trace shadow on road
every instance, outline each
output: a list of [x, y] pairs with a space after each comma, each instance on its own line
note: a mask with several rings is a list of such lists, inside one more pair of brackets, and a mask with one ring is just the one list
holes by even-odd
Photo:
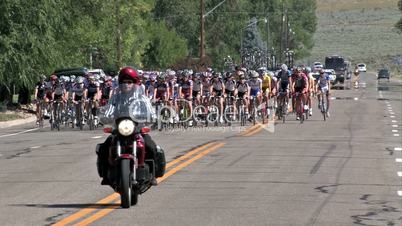
[[86, 208], [101, 209], [109, 209], [107, 208], [115, 209], [115, 207], [119, 207], [121, 205], [119, 204], [115, 204], [111, 203], [101, 204], [79, 203], [75, 204], [21, 204], [11, 205], [14, 206], [30, 207], [41, 208], [71, 208], [82, 209]]

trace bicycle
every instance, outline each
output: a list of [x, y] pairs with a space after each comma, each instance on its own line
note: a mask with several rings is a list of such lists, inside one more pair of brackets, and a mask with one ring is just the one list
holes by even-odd
[[226, 95], [225, 100], [224, 117], [225, 121], [229, 127], [230, 126], [231, 126], [233, 121], [235, 120], [236, 110], [234, 105], [233, 105], [235, 98], [236, 97], [231, 96], [227, 96]]
[[297, 92], [295, 93], [296, 101], [296, 116], [299, 117], [300, 121], [300, 123], [303, 123], [305, 118], [304, 117], [304, 105], [303, 101], [302, 97], [303, 99], [303, 94], [301, 92]]
[[247, 119], [246, 108], [247, 108], [245, 99], [243, 98], [237, 98], [236, 100], [238, 112], [238, 118], [240, 121], [240, 125], [245, 127]]
[[[320, 107], [320, 110], [323, 116], [324, 120], [325, 122], [326, 120], [328, 111], [327, 106], [328, 106], [327, 103], [327, 96], [329, 94], [322, 89], [321, 90], [321, 94], [318, 95], [319, 102], [320, 104], [319, 103]], [[324, 98], [324, 92], [326, 96]]]
[[75, 105], [75, 120], [73, 122], [73, 129], [75, 124], [80, 128], [78, 129], [83, 130], [83, 113], [84, 109], [83, 108], [83, 104], [82, 100], [79, 100]]
[[186, 130], [189, 126], [189, 121], [191, 117], [191, 113], [189, 104], [187, 100], [185, 99], [180, 99], [178, 100], [179, 110], [179, 119], [181, 123], [179, 123], [179, 125], [181, 124]]
[[279, 92], [278, 100], [278, 110], [277, 108], [278, 114], [278, 119], [283, 121], [281, 122], [285, 123], [286, 121], [286, 117], [288, 113], [288, 105], [287, 92]]
[[40, 100], [36, 100], [37, 106], [37, 115], [36, 113], [37, 119], [37, 125], [39, 128], [43, 128], [44, 117], [44, 113], [43, 110], [45, 106], [44, 105], [44, 100], [42, 99], [38, 99]]
[[60, 125], [62, 122], [62, 111], [61, 106], [60, 106], [63, 101], [61, 100], [54, 100], [52, 106], [53, 104], [53, 107], [51, 117], [51, 130], [54, 130], [56, 127], [59, 132], [60, 130]]

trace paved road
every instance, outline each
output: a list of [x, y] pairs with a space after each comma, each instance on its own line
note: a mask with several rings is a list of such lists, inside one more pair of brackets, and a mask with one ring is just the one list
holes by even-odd
[[29, 127], [17, 127], [0, 131], [0, 225], [50, 225], [56, 223], [106, 225], [355, 225], [402, 225], [402, 175], [398, 176], [398, 172], [402, 172], [402, 142], [400, 136], [402, 124], [402, 84], [398, 82], [378, 82], [374, 80], [374, 74], [366, 73], [359, 90], [334, 90], [330, 120], [323, 122], [321, 114], [316, 114], [302, 125], [291, 116], [284, 126], [280, 121], [268, 130], [258, 127], [247, 128], [226, 128], [204, 129], [151, 134], [155, 140], [165, 148], [168, 161], [172, 162], [166, 177], [160, 180], [160, 184], [141, 196], [138, 205], [128, 210], [120, 209], [118, 204], [114, 204], [118, 198], [108, 187], [102, 187], [96, 172], [94, 146], [106, 137], [99, 131], [86, 131], [82, 132], [67, 130], [51, 133], [49, 127], [41, 130], [26, 131]]

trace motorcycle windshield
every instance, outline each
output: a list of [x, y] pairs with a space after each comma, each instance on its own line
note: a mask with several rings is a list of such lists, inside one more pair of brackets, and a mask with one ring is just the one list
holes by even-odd
[[155, 118], [155, 114], [152, 107], [151, 102], [149, 98], [145, 96], [145, 90], [144, 86], [140, 85], [132, 84], [119, 84], [118, 87], [113, 90], [113, 95], [108, 102], [108, 104], [100, 109], [100, 119], [103, 124], [111, 124], [113, 125], [116, 120], [120, 118], [131, 118], [134, 122], [139, 123], [150, 123]]

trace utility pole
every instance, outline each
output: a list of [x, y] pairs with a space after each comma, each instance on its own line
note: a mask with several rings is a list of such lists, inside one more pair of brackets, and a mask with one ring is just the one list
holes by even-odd
[[205, 54], [204, 46], [204, 42], [205, 36], [204, 38], [205, 31], [204, 26], [205, 21], [204, 17], [205, 11], [205, 7], [204, 0], [200, 0], [200, 60], [204, 58]]
[[122, 26], [121, 28], [122, 22], [120, 14], [120, 0], [115, 0], [115, 7], [116, 25], [116, 45], [117, 49], [116, 60], [116, 66], [119, 71], [122, 64]]
[[279, 54], [279, 58], [278, 58], [280, 63], [283, 63], [283, 57], [282, 59], [283, 53], [282, 54], [283, 49], [284, 29], [285, 16], [284, 13], [285, 9], [284, 8], [284, 4], [283, 0], [282, 1], [282, 17], [281, 30], [280, 45]]

